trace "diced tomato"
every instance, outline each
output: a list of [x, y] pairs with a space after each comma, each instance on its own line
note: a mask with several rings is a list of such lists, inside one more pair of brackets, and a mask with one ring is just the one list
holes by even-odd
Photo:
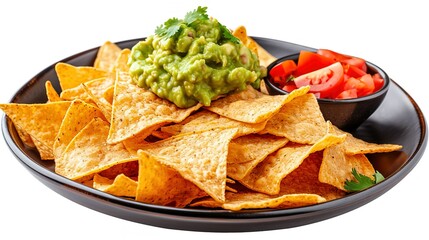
[[363, 59], [335, 52], [331, 50], [323, 49], [318, 49], [316, 53], [336, 61], [341, 62], [341, 63], [346, 64], [357, 67], [358, 68], [365, 72], [367, 71], [367, 68], [365, 60]]
[[310, 51], [301, 51], [299, 57], [296, 71], [294, 72], [294, 76], [297, 77], [314, 71], [328, 66], [334, 63], [335, 63], [335, 61], [331, 59]]
[[294, 82], [290, 81], [292, 82], [289, 82], [282, 87], [282, 89], [286, 91], [287, 92], [291, 92], [296, 89], [297, 89], [296, 84], [295, 86]]
[[347, 99], [356, 98], [358, 97], [357, 92], [357, 90], [355, 89], [347, 89], [349, 90], [345, 90], [340, 93], [336, 98], [337, 99]]
[[346, 81], [344, 86], [344, 90], [356, 89], [357, 91], [357, 95], [358, 97], [365, 96], [374, 92], [374, 82], [372, 77], [370, 74], [366, 74], [360, 78], [357, 78], [351, 77]]
[[343, 83], [343, 78], [344, 74], [342, 65], [338, 61], [328, 66], [306, 74], [300, 76], [295, 78], [294, 81], [295, 85], [299, 88], [305, 86], [310, 86], [310, 92], [315, 93], [320, 93], [320, 98], [330, 98], [334, 97], [342, 90], [341, 86]]
[[295, 71], [297, 67], [296, 63], [292, 60], [286, 60], [275, 66], [270, 70], [270, 74], [274, 81], [280, 84], [286, 84], [287, 79], [291, 73]]
[[343, 65], [344, 69], [344, 73], [349, 77], [359, 78], [366, 74], [366, 72], [357, 67], [352, 65], [345, 64]]
[[381, 75], [377, 73], [373, 75], [374, 87], [374, 92], [375, 92], [382, 88], [384, 84], [384, 79], [380, 76]]

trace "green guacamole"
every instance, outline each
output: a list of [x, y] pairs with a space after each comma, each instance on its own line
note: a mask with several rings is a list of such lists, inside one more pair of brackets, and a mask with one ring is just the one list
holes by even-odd
[[215, 19], [209, 18], [195, 21], [191, 24], [179, 24], [179, 28], [173, 36], [166, 37], [155, 34], [138, 43], [132, 48], [129, 60], [131, 78], [140, 87], [150, 90], [161, 98], [167, 99], [183, 109], [201, 103], [208, 107], [212, 100], [220, 96], [236, 91], [244, 90], [248, 84], [259, 87], [260, 79], [267, 73], [260, 67], [258, 57], [239, 41], [231, 41], [222, 34], [222, 25]]

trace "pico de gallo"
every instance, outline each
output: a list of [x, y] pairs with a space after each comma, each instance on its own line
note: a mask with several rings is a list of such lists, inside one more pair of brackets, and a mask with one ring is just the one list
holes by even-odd
[[307, 51], [301, 51], [297, 62], [293, 60], [286, 60], [278, 64], [271, 69], [269, 73], [271, 80], [282, 89], [288, 92], [300, 87], [310, 85], [310, 92], [314, 93], [318, 98], [339, 99], [346, 99], [362, 97], [373, 93], [379, 90], [384, 85], [384, 80], [378, 73], [372, 74], [368, 72], [366, 61], [364, 59], [339, 53], [325, 49], [319, 49], [315, 52]]

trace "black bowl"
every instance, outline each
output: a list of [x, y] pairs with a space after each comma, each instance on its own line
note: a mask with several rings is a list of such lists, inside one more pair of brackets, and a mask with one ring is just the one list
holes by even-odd
[[[128, 198], [117, 197], [97, 190], [66, 178], [55, 173], [55, 163], [51, 161], [41, 160], [37, 152], [26, 147], [22, 142], [12, 122], [7, 117], [3, 115], [1, 126], [4, 138], [6, 143], [15, 157], [35, 178], [57, 193], [77, 203], [89, 208], [112, 216], [131, 221], [166, 228], [199, 231], [233, 232], [257, 231], [295, 227], [317, 222], [340, 215], [360, 207], [379, 197], [396, 185], [416, 166], [423, 154], [427, 143], [427, 128], [425, 119], [421, 110], [415, 102], [402, 88], [392, 81], [390, 89], [381, 107], [353, 133], [356, 137], [370, 142], [402, 144], [403, 150], [396, 152], [375, 154], [369, 157], [374, 167], [386, 177], [384, 181], [363, 191], [350, 194], [342, 198], [327, 202], [310, 206], [278, 210], [246, 210], [235, 212], [213, 209], [200, 209], [178, 208], [141, 203]], [[55, 88], [60, 91], [59, 84], [53, 63], [32, 78], [13, 95], [11, 102], [19, 103], [33, 103], [46, 101], [45, 87], [44, 83], [47, 79], [51, 80]], [[290, 54], [311, 48], [282, 41], [257, 37], [253, 37], [257, 42], [275, 56]], [[98, 48], [93, 48], [64, 59], [60, 61], [77, 66], [83, 66], [93, 64]], [[122, 48], [130, 48], [142, 39], [135, 39], [116, 43]], [[46, 209], [46, 211], [57, 211], [57, 209]], [[1, 159], [8, 162], [13, 159]]]
[[[354, 130], [358, 127], [374, 113], [384, 100], [390, 85], [390, 79], [386, 73], [379, 67], [374, 64], [367, 61], [368, 73], [373, 74], [378, 73], [384, 80], [384, 86], [376, 92], [366, 96], [352, 99], [339, 99], [341, 100], [322, 98], [318, 98], [320, 109], [325, 119], [331, 121], [336, 126], [343, 130], [348, 131]], [[286, 60], [293, 60], [297, 62], [300, 53], [282, 57], [271, 63], [267, 68], [267, 76], [264, 80], [268, 93], [274, 95], [288, 94], [288, 92], [280, 88], [277, 84], [273, 82], [269, 72], [273, 67]]]

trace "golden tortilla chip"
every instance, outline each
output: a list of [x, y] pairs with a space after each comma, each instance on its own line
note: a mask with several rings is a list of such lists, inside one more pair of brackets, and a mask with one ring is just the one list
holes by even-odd
[[274, 152], [285, 145], [289, 141], [285, 138], [268, 135], [257, 135], [253, 134], [240, 137], [235, 139], [230, 143], [227, 161], [227, 175], [233, 179], [240, 180], [244, 178], [247, 174], [270, 154]]
[[114, 81], [110, 78], [102, 78], [94, 80], [82, 84], [82, 87], [91, 99], [99, 108], [103, 113], [107, 121], [110, 122], [111, 118], [112, 106], [104, 97], [105, 89], [110, 88], [108, 87], [112, 86]]
[[162, 132], [167, 133], [171, 135], [175, 135], [180, 133], [184, 133], [198, 131], [204, 131], [216, 128], [238, 128], [238, 132], [236, 136], [237, 137], [250, 134], [252, 133], [256, 133], [264, 129], [266, 122], [256, 123], [246, 123], [237, 121], [229, 118], [223, 117], [215, 113], [206, 110], [202, 110], [202, 111], [198, 113], [193, 115], [186, 119], [188, 121], [164, 127], [160, 127]]
[[58, 131], [55, 138], [53, 145], [53, 153], [55, 158], [59, 158], [63, 153], [65, 149], [70, 142], [80, 131], [83, 128], [96, 117], [105, 118], [100, 110], [100, 109], [90, 104], [84, 102], [80, 100], [76, 100], [71, 102], [67, 111], [63, 118], [62, 122]]
[[141, 150], [157, 160], [160, 163], [168, 166], [176, 170], [184, 178], [192, 182], [217, 201], [221, 202], [225, 201], [226, 170], [228, 150], [228, 146], [233, 137], [237, 133], [237, 129], [213, 129], [215, 130], [193, 133], [183, 134], [177, 135], [167, 139], [145, 145]]
[[129, 67], [128, 62], [129, 56], [131, 52], [131, 50], [126, 48], [126, 49], [121, 50], [114, 64], [114, 68], [115, 72], [127, 72], [129, 71]]
[[77, 67], [66, 63], [60, 62], [55, 65], [55, 69], [57, 74], [62, 91], [79, 86], [82, 83], [95, 79], [107, 76], [107, 72], [103, 70], [92, 67], [86, 66], [81, 66]]
[[97, 55], [93, 65], [94, 67], [95, 68], [103, 70], [107, 72], [113, 71], [116, 60], [120, 54], [121, 50], [116, 44], [109, 41], [106, 41], [99, 49], [97, 53]]
[[318, 105], [316, 97], [312, 94], [305, 94], [305, 95], [297, 97], [284, 105], [279, 112], [270, 119], [268, 121], [262, 133], [267, 133], [288, 138], [290, 141], [303, 144], [313, 144], [316, 142], [326, 134], [327, 125]]
[[182, 177], [175, 169], [163, 164], [155, 157], [150, 155], [143, 151], [138, 151], [139, 163], [139, 173], [136, 200], [141, 202], [177, 207], [185, 207], [193, 200], [200, 197], [206, 196], [207, 194], [190, 181]]
[[325, 183], [319, 182], [319, 172], [322, 161], [323, 155], [323, 151], [319, 151], [309, 155], [301, 164], [300, 166], [285, 177], [281, 182], [279, 195], [288, 194], [298, 194], [305, 193], [316, 194], [324, 198], [329, 201], [335, 199], [345, 196], [346, 192], [340, 190], [335, 187]]
[[296, 97], [306, 94], [310, 87], [304, 87], [293, 91], [287, 95], [266, 95], [256, 90], [252, 87], [248, 85], [247, 89], [241, 92], [230, 95], [212, 102], [211, 106], [205, 108], [220, 115], [229, 118], [239, 121], [250, 123], [258, 123], [266, 121], [279, 111], [280, 111], [281, 107]]
[[113, 104], [114, 88], [114, 86], [107, 88], [103, 94], [103, 96], [107, 101], [108, 102], [111, 104]]
[[91, 122], [86, 125], [72, 140], [64, 151], [61, 157], [55, 159], [55, 172], [70, 179], [78, 181], [83, 178], [89, 176], [109, 168], [115, 165], [136, 160], [136, 156], [127, 150], [122, 143], [112, 144], [108, 144], [106, 141], [109, 130], [109, 124], [105, 121], [99, 118], [94, 118]]
[[134, 197], [136, 196], [137, 182], [137, 181], [130, 178], [123, 174], [120, 174], [113, 179], [111, 179], [95, 174], [93, 180], [93, 188], [97, 189], [110, 194], [117, 196]]
[[160, 98], [151, 92], [139, 87], [132, 83], [129, 74], [122, 72], [117, 74], [114, 97], [112, 108], [112, 112], [111, 125], [108, 140], [109, 143], [116, 143], [127, 139], [144, 132], [149, 136], [152, 132], [146, 131], [156, 126], [163, 125], [174, 122], [179, 122], [202, 106], [199, 104], [191, 108], [183, 109], [179, 108], [171, 102]]
[[352, 173], [352, 169], [355, 168], [357, 172], [368, 177], [373, 178], [375, 170], [371, 163], [364, 154], [349, 155], [345, 154], [345, 144], [341, 144], [329, 147], [323, 151], [323, 160], [320, 169], [319, 174], [319, 178], [320, 182], [326, 183], [345, 191], [344, 185], [346, 180], [354, 180], [354, 177]]
[[302, 162], [312, 153], [322, 150], [332, 145], [337, 144], [345, 140], [346, 135], [336, 135], [329, 133], [313, 145], [307, 145], [289, 144], [279, 150], [274, 154], [269, 156], [259, 164], [239, 182], [245, 186], [253, 190], [271, 195], [278, 194], [280, 190], [280, 184], [283, 179], [294, 170], [299, 167]]
[[239, 26], [233, 31], [233, 35], [240, 39], [243, 43], [246, 46], [255, 53], [257, 54], [261, 65], [268, 68], [269, 64], [270, 64], [276, 60], [276, 57], [273, 56], [267, 51], [263, 48], [253, 39], [247, 35], [247, 31], [245, 27], [243, 26]]
[[92, 103], [92, 99], [87, 93], [83, 87], [83, 86], [81, 83], [80, 85], [75, 87], [63, 90], [60, 94], [60, 98], [67, 101], [80, 100], [84, 101], [88, 103]]
[[279, 196], [272, 196], [261, 193], [251, 192], [226, 192], [226, 199], [225, 203], [219, 203], [210, 198], [206, 198], [199, 200], [195, 202], [190, 205], [192, 207], [198, 207], [221, 208], [228, 210], [237, 211], [244, 209], [251, 209], [274, 208], [287, 208], [303, 206], [315, 204], [320, 203], [326, 201], [324, 198], [315, 194], [287, 194]]
[[346, 139], [344, 143], [344, 149], [345, 153], [350, 155], [361, 154], [366, 154], [377, 153], [388, 152], [397, 151], [403, 148], [402, 147], [401, 145], [393, 144], [384, 144], [370, 143], [360, 139], [353, 137], [353, 135], [349, 133], [343, 131], [335, 127], [335, 131], [336, 131], [341, 134], [345, 134], [347, 135]]
[[51, 159], [54, 141], [63, 119], [70, 104], [70, 102], [58, 101], [60, 102], [54, 102], [35, 104], [20, 104], [16, 103], [0, 104], [0, 107], [12, 121], [16, 125], [22, 130], [30, 135], [33, 141], [41, 142], [35, 145], [42, 145], [48, 152], [48, 154], [43, 154], [42, 159]]
[[59, 95], [54, 88], [52, 84], [48, 79], [45, 83], [46, 94], [47, 96], [48, 102], [62, 101], [62, 100]]

